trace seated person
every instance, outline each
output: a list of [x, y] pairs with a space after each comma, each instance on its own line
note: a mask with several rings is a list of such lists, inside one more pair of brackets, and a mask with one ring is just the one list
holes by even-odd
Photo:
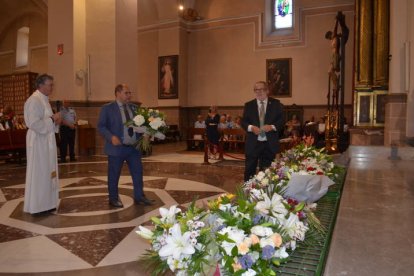
[[219, 129], [224, 129], [228, 128], [227, 125], [226, 117], [227, 117], [226, 115], [222, 115], [221, 114], [220, 119], [218, 126]]
[[289, 146], [289, 148], [291, 148], [301, 143], [301, 139], [300, 134], [298, 130], [294, 129], [295, 130], [292, 130], [290, 138], [291, 138]]
[[241, 127], [241, 116], [236, 116], [233, 126], [234, 129], [240, 129]]
[[325, 126], [326, 128], [325, 121], [325, 117], [321, 117], [318, 123], [318, 132], [319, 134], [323, 134], [324, 136], [325, 130]]
[[226, 114], [226, 120], [227, 128], [231, 129], [234, 128], [234, 122], [232, 120], [232, 116], [228, 114], [227, 116]]
[[317, 148], [323, 148], [325, 145], [325, 127], [326, 129], [325, 121], [325, 117], [321, 117], [318, 123], [318, 127], [315, 139], [315, 144]]
[[301, 127], [301, 123], [298, 119], [296, 114], [293, 114], [291, 120], [288, 121], [285, 126], [286, 126], [286, 131], [285, 135], [287, 136], [291, 136], [292, 134], [290, 133], [294, 130], [298, 130], [299, 132]]
[[312, 116], [310, 120], [305, 121], [305, 122], [304, 126], [316, 124], [314, 116]]
[[[194, 147], [201, 149], [205, 148], [204, 147], [203, 136], [200, 134], [195, 134], [193, 137], [194, 140], [201, 140], [199, 141], [194, 141]], [[203, 119], [201, 115], [199, 115], [197, 116], [197, 120], [194, 124], [194, 128], [201, 128], [205, 129], [206, 127], [205, 121]]]
[[199, 115], [197, 116], [197, 120], [194, 124], [194, 128], [206, 128], [205, 122], [202, 117], [203, 116]]

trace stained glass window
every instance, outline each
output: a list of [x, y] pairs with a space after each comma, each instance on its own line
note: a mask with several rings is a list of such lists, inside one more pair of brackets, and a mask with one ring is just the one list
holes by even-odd
[[292, 28], [293, 26], [293, 0], [274, 0], [273, 3], [273, 25], [275, 29], [283, 29]]

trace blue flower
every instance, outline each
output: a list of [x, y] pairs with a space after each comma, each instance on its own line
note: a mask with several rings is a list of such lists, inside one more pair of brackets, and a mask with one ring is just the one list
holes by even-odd
[[262, 250], [262, 257], [264, 260], [268, 260], [272, 258], [274, 253], [275, 253], [275, 249], [270, 245], [266, 245]]
[[246, 270], [252, 267], [253, 263], [253, 261], [252, 257], [248, 254], [245, 255], [239, 258], [239, 263], [241, 264], [242, 268]]
[[259, 223], [262, 218], [263, 217], [259, 214], [257, 215], [255, 215], [253, 219], [253, 224], [255, 225], [259, 224]]

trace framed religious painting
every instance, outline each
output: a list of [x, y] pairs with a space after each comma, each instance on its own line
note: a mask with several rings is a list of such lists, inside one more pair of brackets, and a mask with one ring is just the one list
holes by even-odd
[[292, 97], [292, 58], [281, 58], [279, 59], [266, 59], [266, 80], [268, 84], [269, 88], [269, 95], [276, 98], [281, 97]]
[[178, 55], [173, 55], [169, 56], [163, 56], [159, 57], [158, 64], [159, 81], [158, 98], [161, 99], [174, 99], [178, 98]]

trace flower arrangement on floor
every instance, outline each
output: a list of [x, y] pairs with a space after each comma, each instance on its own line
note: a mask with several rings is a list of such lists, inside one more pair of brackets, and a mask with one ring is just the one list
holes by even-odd
[[194, 201], [185, 212], [175, 206], [171, 206], [170, 209], [162, 208], [159, 209], [161, 218], [153, 217], [151, 219], [154, 225], [154, 230], [139, 226], [137, 233], [142, 237], [150, 241], [152, 247], [142, 259], [152, 270], [152, 275], [158, 275], [166, 273], [169, 269], [177, 275], [197, 275], [211, 268], [215, 254], [213, 245], [211, 246], [213, 240], [211, 228], [207, 222], [208, 212], [196, 207]]
[[227, 194], [222, 195], [215, 200], [209, 202], [208, 208], [198, 209], [193, 202], [185, 213], [173, 205], [170, 209], [160, 208], [161, 218], [153, 217], [154, 230], [139, 226], [138, 234], [151, 242], [151, 248], [143, 258], [151, 267], [153, 275], [163, 274], [170, 270], [177, 275], [204, 275], [215, 270], [215, 266], [221, 275], [240, 275], [244, 276], [261, 275], [276, 275], [275, 270], [282, 263], [289, 261], [289, 256], [296, 248], [298, 242], [304, 242], [308, 231], [325, 231], [313, 212], [316, 207], [316, 203], [309, 203], [287, 195], [293, 173], [306, 172], [308, 176], [335, 176], [335, 168], [330, 157], [320, 150], [300, 145], [282, 155], [281, 159], [265, 171], [259, 173], [243, 185], [236, 196]]
[[154, 109], [140, 107], [137, 109], [133, 119], [125, 123], [126, 126], [133, 128], [135, 132], [143, 134], [137, 142], [135, 146], [142, 151], [147, 152], [151, 151], [151, 145], [150, 141], [154, 141], [154, 137], [161, 140], [165, 139], [165, 133], [167, 132], [168, 128], [165, 122], [165, 117], [164, 113]]
[[216, 229], [215, 242], [219, 248], [220, 260], [219, 264], [221, 272], [225, 275], [276, 275], [274, 271], [277, 266], [286, 261], [289, 256], [289, 251], [295, 250], [296, 246], [296, 241], [303, 241], [309, 228], [305, 220], [304, 209], [305, 205], [292, 200], [286, 200], [278, 194], [274, 194], [271, 200], [267, 199], [258, 202], [250, 201], [244, 194], [240, 194], [234, 201], [227, 195], [222, 196], [217, 200], [210, 203], [210, 212], [214, 222], [213, 229]]
[[310, 203], [314, 202], [321, 198], [327, 191], [329, 186], [334, 184], [340, 170], [341, 169], [333, 164], [332, 157], [325, 153], [324, 149], [318, 149], [314, 147], [301, 144], [283, 153], [279, 159], [272, 163], [270, 167], [265, 170], [260, 172], [243, 185], [243, 190], [256, 200], [261, 200], [262, 190], [270, 197], [275, 193]]

